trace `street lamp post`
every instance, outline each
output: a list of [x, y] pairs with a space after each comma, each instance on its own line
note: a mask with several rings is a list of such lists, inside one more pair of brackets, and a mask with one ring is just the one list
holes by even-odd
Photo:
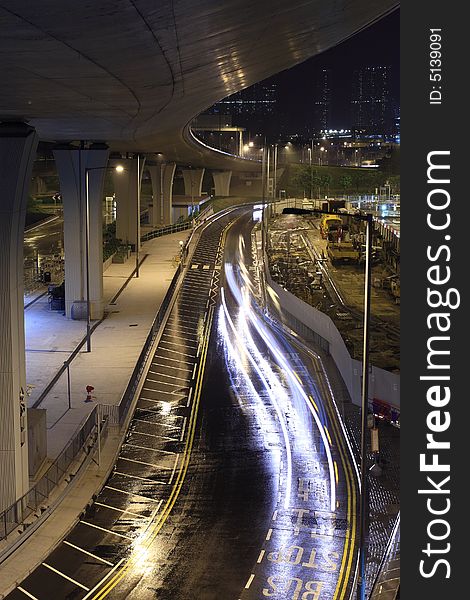
[[136, 254], [135, 273], [135, 277], [138, 278], [139, 276], [139, 265], [140, 227], [140, 187], [141, 183], [140, 178], [140, 156], [141, 155], [137, 154], [137, 197], [136, 220], [136, 244], [135, 248]]
[[309, 156], [310, 177], [310, 199], [313, 199], [313, 174], [312, 165], [313, 145], [313, 138], [311, 142], [311, 147], [308, 148]]
[[275, 201], [277, 194], [277, 171], [278, 151], [278, 145], [277, 142], [274, 146], [274, 162], [273, 173], [274, 177], [273, 184], [273, 197]]
[[90, 294], [90, 284], [89, 261], [90, 230], [89, 215], [89, 172], [95, 170], [104, 170], [113, 169], [120, 173], [124, 170], [122, 166], [119, 165], [115, 167], [85, 167], [85, 190], [86, 194], [85, 211], [85, 264], [86, 286], [86, 319], [87, 323], [86, 334], [86, 344], [87, 352], [91, 352], [91, 317]]

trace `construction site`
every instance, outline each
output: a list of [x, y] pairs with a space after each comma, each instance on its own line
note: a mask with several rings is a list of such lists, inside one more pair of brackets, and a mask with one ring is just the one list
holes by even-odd
[[[365, 223], [349, 214], [342, 212], [327, 214], [281, 214], [271, 215], [268, 225], [268, 257], [271, 276], [277, 283], [301, 299], [329, 316], [339, 331], [352, 357], [361, 360], [363, 341], [365, 234]], [[400, 268], [399, 235], [380, 220], [374, 220], [372, 243], [372, 269], [370, 355], [371, 364], [394, 373], [399, 373], [400, 349], [399, 327], [400, 319]]]

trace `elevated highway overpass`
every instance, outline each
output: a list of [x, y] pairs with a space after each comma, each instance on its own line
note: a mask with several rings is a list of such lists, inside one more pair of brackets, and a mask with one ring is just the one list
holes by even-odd
[[[336, 0], [330, 3], [317, 0], [231, 0], [227, 2], [212, 0], [110, 0], [73, 2], [60, 0], [0, 0], [0, 180], [3, 188], [0, 209], [0, 238], [4, 245], [0, 267], [0, 374], [0, 511], [22, 495], [28, 487], [28, 468], [23, 319], [23, 244], [24, 216], [38, 139], [58, 144], [55, 155], [64, 203], [64, 230], [67, 277], [66, 290], [68, 306], [85, 301], [93, 319], [102, 312], [101, 203], [103, 180], [110, 152], [128, 153], [117, 197], [129, 221], [124, 234], [130, 242], [139, 243], [138, 225], [132, 215], [139, 198], [140, 178], [145, 158], [153, 171], [156, 222], [167, 220], [175, 164], [191, 166], [196, 173], [205, 168], [218, 169], [219, 186], [226, 187], [229, 172], [260, 169], [256, 163], [215, 152], [197, 143], [188, 130], [191, 120], [214, 102], [324, 51], [347, 38], [394, 9], [397, 0]], [[140, 154], [137, 168], [135, 154]]]

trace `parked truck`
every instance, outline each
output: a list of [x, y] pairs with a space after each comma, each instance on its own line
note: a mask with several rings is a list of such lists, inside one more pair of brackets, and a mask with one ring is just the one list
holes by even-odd
[[341, 217], [337, 215], [328, 214], [322, 216], [320, 224], [320, 230], [321, 234], [324, 239], [328, 238], [328, 234], [341, 228], [343, 224]]
[[334, 264], [342, 262], [358, 262], [360, 258], [360, 249], [350, 241], [341, 241], [333, 242], [329, 241], [327, 245], [327, 253], [333, 265]]

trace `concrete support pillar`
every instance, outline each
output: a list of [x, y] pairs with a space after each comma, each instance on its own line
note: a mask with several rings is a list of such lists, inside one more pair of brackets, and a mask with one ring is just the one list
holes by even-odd
[[88, 226], [89, 236], [88, 268], [90, 307], [90, 316], [92, 320], [103, 317], [103, 242], [102, 236], [103, 216], [103, 187], [109, 152], [105, 144], [95, 144], [86, 149], [70, 146], [57, 147], [54, 152], [63, 203], [64, 227], [65, 281], [65, 304], [67, 317], [86, 318], [87, 282], [87, 260], [86, 249], [87, 215], [86, 174], [88, 172]]
[[205, 169], [204, 168], [200, 169], [182, 169], [183, 174], [184, 182], [185, 195], [194, 198], [200, 198], [202, 194], [202, 186]]
[[213, 176], [215, 191], [215, 196], [230, 196], [230, 186], [232, 171], [213, 171]]
[[0, 237], [2, 244], [0, 266], [0, 469], [0, 511], [6, 508], [26, 492], [29, 484], [28, 473], [28, 454], [25, 394], [26, 388], [24, 323], [23, 252], [25, 217], [28, 193], [30, 189], [32, 169], [36, 153], [38, 138], [34, 129], [23, 123], [2, 123], [0, 127], [0, 181], [2, 192], [0, 199]]
[[31, 186], [31, 194], [35, 196], [46, 193], [46, 186], [45, 182], [43, 178], [39, 176], [37, 176], [33, 178]]
[[176, 163], [161, 163], [157, 165], [147, 168], [151, 176], [153, 196], [153, 202], [152, 217], [153, 221], [151, 224], [155, 226], [172, 224], [172, 203], [173, 181], [176, 168]]
[[152, 187], [152, 202], [149, 208], [149, 224], [154, 227], [158, 227], [163, 225], [163, 189], [162, 185], [163, 177], [163, 172], [166, 164], [161, 162], [156, 165], [147, 166], [146, 168], [150, 175]]
[[163, 173], [163, 180], [162, 184], [163, 190], [163, 225], [169, 225], [173, 223], [172, 198], [173, 188], [173, 184], [174, 176], [176, 169], [176, 163], [166, 163]]
[[125, 168], [123, 172], [114, 174], [114, 184], [116, 200], [116, 237], [129, 244], [135, 248], [137, 238], [140, 244], [140, 194], [142, 175], [145, 164], [145, 158], [140, 157], [131, 159], [119, 159], [113, 160], [113, 166], [120, 164]]

